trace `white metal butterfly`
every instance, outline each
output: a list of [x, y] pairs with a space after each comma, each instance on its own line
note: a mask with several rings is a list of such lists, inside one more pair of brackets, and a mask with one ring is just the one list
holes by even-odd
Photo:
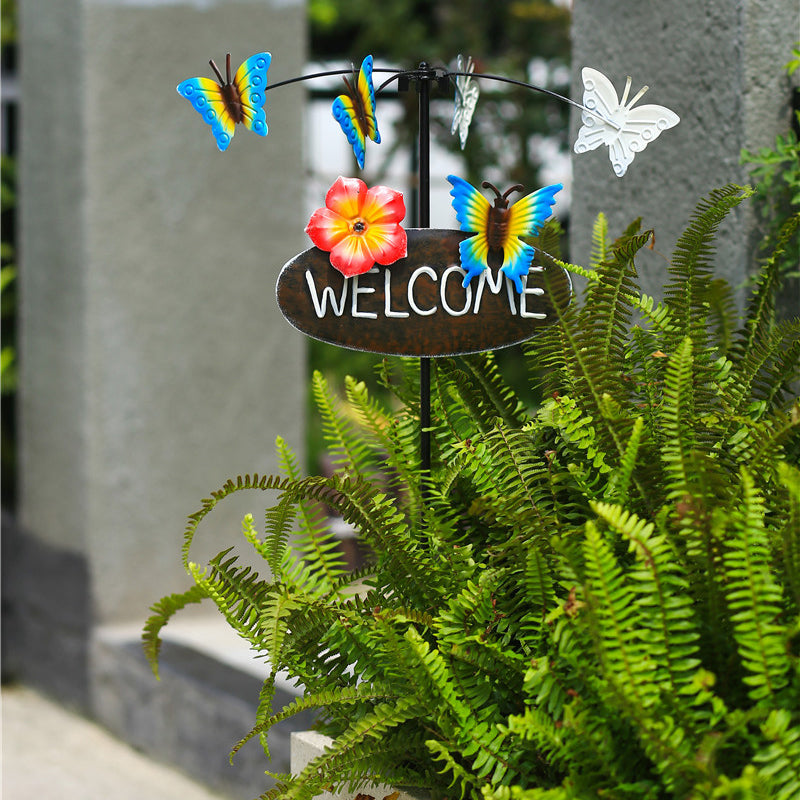
[[[464, 150], [472, 118], [476, 107], [480, 92], [479, 88], [470, 75], [456, 75], [455, 105], [451, 129], [451, 134], [459, 133], [461, 149]], [[468, 57], [465, 64], [462, 55], [457, 56], [457, 71], [471, 73], [475, 70], [472, 58]]]
[[680, 121], [679, 116], [669, 109], [659, 105], [644, 105], [637, 108], [632, 108], [647, 90], [646, 85], [628, 102], [628, 97], [632, 79], [628, 76], [622, 98], [618, 100], [616, 92], [610, 80], [598, 70], [586, 67], [581, 70], [584, 87], [583, 104], [587, 110], [582, 112], [582, 124], [573, 150], [579, 154], [595, 149], [602, 144], [609, 145], [609, 155], [615, 174], [619, 177], [623, 176], [637, 153], [641, 151], [663, 131], [673, 127]]

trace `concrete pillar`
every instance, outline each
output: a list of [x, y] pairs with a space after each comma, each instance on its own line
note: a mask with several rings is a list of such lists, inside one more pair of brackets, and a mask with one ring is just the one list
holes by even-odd
[[[174, 88], [183, 78], [211, 74], [208, 58], [222, 65], [230, 50], [234, 67], [256, 51], [271, 51], [270, 83], [302, 73], [305, 56], [305, 8], [302, 0], [58, 0], [27, 0], [20, 4], [22, 66], [20, 420], [20, 543], [16, 549], [14, 610], [25, 662], [45, 684], [60, 680], [78, 703], [85, 702], [86, 635], [95, 625], [145, 619], [150, 604], [164, 594], [189, 585], [179, 561], [185, 519], [208, 493], [239, 472], [275, 472], [274, 439], [280, 433], [303, 455], [304, 341], [282, 318], [273, 295], [277, 273], [287, 259], [304, 248], [302, 85], [267, 93], [268, 138], [263, 139], [239, 126], [229, 150], [219, 153], [209, 128]], [[223, 507], [206, 529], [197, 560], [236, 541], [244, 510], [261, 516], [265, 498], [251, 494], [246, 502]]]
[[[746, 183], [747, 171], [739, 162], [741, 148], [755, 149], [773, 144], [776, 134], [789, 130], [791, 89], [784, 67], [800, 34], [800, 3], [796, 0], [712, 0], [690, 3], [679, 0], [666, 0], [656, 3], [634, 3], [617, 0], [575, 0], [573, 7], [573, 97], [582, 97], [581, 67], [594, 66], [610, 78], [621, 95], [627, 74], [632, 76], [631, 98], [644, 83], [652, 87], [639, 102], [664, 105], [681, 115], [680, 125], [665, 132], [634, 160], [623, 179], [613, 175], [606, 147], [573, 158], [573, 193], [571, 223], [571, 259], [579, 264], [589, 263], [592, 222], [601, 210], [609, 219], [609, 233], [616, 237], [636, 216], [643, 216], [643, 226], [656, 228], [655, 253], [645, 249], [637, 259], [643, 290], [659, 296], [668, 258], [698, 199], [728, 182]], [[718, 274], [740, 287], [751, 269], [755, 244], [753, 208], [751, 204], [739, 208], [722, 227], [718, 250]], [[580, 124], [580, 111], [572, 119], [572, 142]]]

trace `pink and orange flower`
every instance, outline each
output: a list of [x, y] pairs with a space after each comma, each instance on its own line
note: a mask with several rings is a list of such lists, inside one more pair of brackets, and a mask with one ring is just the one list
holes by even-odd
[[305, 230], [316, 247], [330, 253], [330, 264], [348, 278], [371, 270], [375, 264], [389, 265], [407, 255], [407, 236], [400, 224], [406, 212], [402, 193], [384, 186], [369, 187], [360, 179], [339, 177], [327, 192], [324, 206], [313, 213]]

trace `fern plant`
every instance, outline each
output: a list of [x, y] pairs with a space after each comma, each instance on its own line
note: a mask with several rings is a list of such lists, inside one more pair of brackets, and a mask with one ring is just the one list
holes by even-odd
[[[676, 247], [662, 304], [640, 294], [634, 258], [652, 235], [634, 222], [616, 242], [609, 242], [603, 219], [597, 224], [591, 268], [563, 265], [589, 279], [584, 300], [569, 307], [524, 349], [525, 364], [546, 399], [535, 409], [527, 408], [505, 382], [492, 353], [437, 361], [433, 383], [432, 469], [421, 472], [417, 448], [419, 416], [416, 364], [401, 360], [382, 365], [380, 379], [402, 402], [391, 412], [371, 397], [364, 384], [349, 378], [341, 402], [317, 373], [313, 388], [336, 473], [331, 477], [303, 477], [287, 444], [277, 441], [283, 475], [240, 477], [210, 495], [188, 522], [182, 558], [194, 585], [157, 603], [143, 633], [145, 650], [157, 671], [160, 628], [186, 604], [209, 598], [270, 665], [252, 730], [233, 749], [257, 737], [266, 749], [266, 731], [303, 709], [318, 709], [320, 729], [334, 737], [334, 745], [297, 775], [278, 775], [262, 798], [310, 798], [330, 785], [354, 789], [366, 778], [425, 788], [433, 797], [514, 798], [793, 798], [800, 794], [800, 468], [800, 406], [792, 390], [800, 362], [800, 322], [775, 322], [776, 264], [800, 224], [800, 216], [789, 220], [759, 276], [742, 322], [734, 323], [730, 289], [713, 277], [713, 241], [719, 223], [750, 191], [730, 185], [702, 200]], [[252, 517], [245, 518], [242, 535], [263, 558], [265, 575], [257, 575], [226, 550], [204, 567], [190, 562], [190, 545], [201, 523], [229, 494], [257, 489], [274, 495], [260, 534]], [[349, 573], [320, 509], [323, 504], [354, 526], [372, 556], [364, 570]], [[273, 708], [275, 675], [284, 670], [304, 686], [304, 695], [282, 709]]]

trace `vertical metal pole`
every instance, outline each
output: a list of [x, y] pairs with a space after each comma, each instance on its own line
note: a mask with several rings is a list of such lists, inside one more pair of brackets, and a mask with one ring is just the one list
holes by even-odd
[[[417, 84], [419, 99], [418, 182], [418, 223], [420, 228], [430, 227], [430, 85], [431, 77], [427, 63], [423, 62], [419, 66], [419, 79]], [[430, 431], [431, 415], [430, 379], [431, 370], [430, 357], [420, 357], [420, 447], [421, 469], [426, 472], [430, 471], [431, 461]]]

